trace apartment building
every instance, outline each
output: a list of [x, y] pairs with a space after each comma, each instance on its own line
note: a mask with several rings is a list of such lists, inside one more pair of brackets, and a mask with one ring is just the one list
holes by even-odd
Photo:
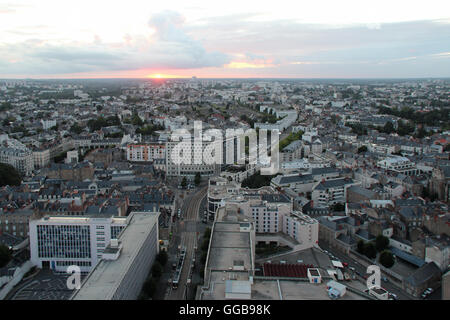
[[327, 180], [323, 180], [316, 184], [312, 192], [312, 199], [315, 205], [319, 207], [326, 207], [338, 203], [345, 203], [347, 198], [347, 190], [350, 186], [360, 184], [349, 178], [339, 178], [341, 179]]
[[157, 159], [165, 159], [166, 155], [165, 153], [166, 147], [163, 143], [150, 143], [148, 144], [129, 144], [127, 147], [127, 152], [126, 156], [128, 161], [135, 161], [139, 162], [143, 161], [145, 162], [149, 161], [153, 161]]

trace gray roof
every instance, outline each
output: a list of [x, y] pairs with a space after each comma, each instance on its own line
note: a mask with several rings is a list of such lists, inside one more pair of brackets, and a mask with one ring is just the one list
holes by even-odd
[[314, 181], [313, 176], [309, 174], [305, 175], [301, 175], [289, 176], [284, 176], [280, 178], [280, 183], [281, 185], [285, 184], [298, 183], [309, 183]]
[[356, 193], [365, 197], [369, 199], [376, 199], [377, 195], [376, 193], [371, 190], [366, 189], [359, 186], [352, 186], [346, 190], [349, 191]]
[[323, 181], [316, 186], [315, 189], [316, 190], [323, 190], [329, 188], [333, 188], [340, 187], [344, 186], [348, 184], [352, 184], [353, 182], [353, 180], [348, 178], [342, 178], [338, 179], [330, 180]]
[[411, 275], [404, 280], [414, 286], [419, 286], [424, 283], [428, 281], [433, 277], [438, 275], [440, 276], [441, 275], [441, 271], [437, 265], [433, 262], [424, 265], [417, 270]]

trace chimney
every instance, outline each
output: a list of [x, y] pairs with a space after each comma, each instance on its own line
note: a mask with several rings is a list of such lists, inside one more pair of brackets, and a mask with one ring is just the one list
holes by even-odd
[[311, 208], [314, 208], [314, 202], [312, 199], [310, 203]]

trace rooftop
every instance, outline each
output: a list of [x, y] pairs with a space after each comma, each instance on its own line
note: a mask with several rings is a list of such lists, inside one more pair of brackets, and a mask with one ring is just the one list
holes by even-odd
[[78, 290], [72, 298], [74, 300], [108, 300], [112, 299], [117, 289], [133, 261], [138, 254], [149, 233], [151, 232], [154, 225], [158, 223], [158, 219], [157, 215], [149, 213], [134, 214], [127, 228], [121, 233], [120, 240], [122, 243], [122, 252], [117, 260], [101, 260], [84, 281], [80, 290]]

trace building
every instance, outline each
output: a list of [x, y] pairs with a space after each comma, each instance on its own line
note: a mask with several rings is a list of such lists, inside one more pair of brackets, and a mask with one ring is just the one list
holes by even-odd
[[449, 269], [442, 277], [442, 300], [450, 300], [450, 271]]
[[332, 205], [338, 203], [345, 203], [347, 199], [347, 190], [350, 186], [355, 185], [360, 183], [354, 182], [351, 178], [341, 178], [340, 179], [328, 180], [324, 180], [316, 184], [312, 192], [312, 199], [315, 205], [324, 207]]
[[415, 163], [411, 162], [408, 158], [404, 157], [397, 156], [395, 157], [390, 157], [380, 161], [376, 164], [381, 168], [390, 171], [403, 174], [406, 175], [415, 175], [418, 173], [418, 169], [416, 167]]
[[[192, 137], [190, 142], [178, 141], [167, 141], [166, 146], [166, 175], [169, 177], [188, 177], [193, 179], [198, 172], [202, 176], [211, 176], [220, 174], [220, 169], [223, 159], [220, 161], [211, 161], [211, 164], [206, 161], [203, 156], [207, 145], [214, 142], [205, 140], [200, 144], [195, 143], [194, 139]], [[217, 148], [223, 147], [219, 142]]]
[[78, 163], [79, 159], [78, 150], [74, 150], [72, 151], [68, 151], [67, 154], [65, 161], [66, 164], [77, 163]]
[[434, 168], [432, 172], [432, 178], [430, 184], [431, 193], [437, 195], [438, 199], [448, 202], [450, 198], [450, 166], [439, 166], [441, 167]]
[[143, 162], [149, 161], [153, 161], [157, 159], [165, 159], [166, 155], [165, 152], [166, 146], [161, 143], [150, 143], [146, 144], [128, 144], [126, 153], [127, 152], [126, 156], [128, 161], [134, 161], [138, 162], [145, 161]]
[[426, 242], [425, 253], [425, 262], [433, 262], [443, 271], [447, 270], [450, 265], [450, 237], [444, 234], [440, 235], [428, 238]]
[[210, 191], [208, 192], [209, 206], [209, 210], [212, 211], [225, 206], [237, 206], [238, 213], [250, 218], [253, 222], [255, 230], [257, 242], [268, 243], [276, 243], [289, 246], [295, 251], [307, 249], [316, 246], [318, 241], [318, 221], [306, 215], [299, 211], [293, 211], [293, 204], [291, 199], [287, 196], [269, 187], [265, 187], [258, 189], [240, 189], [230, 183], [222, 186], [219, 193], [218, 190], [219, 186], [215, 185], [210, 185]]
[[251, 288], [255, 271], [255, 230], [252, 219], [238, 212], [238, 205], [228, 205], [217, 210], [216, 217], [212, 230], [205, 267], [204, 276], [204, 286], [198, 288], [196, 300], [206, 300], [243, 299], [251, 299]]
[[226, 203], [223, 201], [239, 194], [240, 184], [234, 182], [222, 177], [211, 177], [209, 181], [207, 196], [207, 200], [208, 202], [207, 206], [208, 216], [213, 219], [218, 208]]
[[0, 234], [5, 233], [10, 234], [13, 236], [24, 237], [28, 237], [29, 233], [29, 222], [34, 212], [32, 209], [7, 210], [5, 210], [0, 207]]
[[31, 175], [34, 168], [34, 163], [33, 152], [20, 142], [14, 139], [10, 139], [5, 133], [4, 135], [0, 135], [0, 163], [8, 164], [14, 167], [20, 174], [25, 175]]
[[45, 167], [50, 164], [50, 149], [38, 149], [33, 151], [33, 158], [34, 168], [37, 169]]
[[41, 119], [41, 123], [44, 131], [45, 130], [51, 129], [51, 128], [56, 126], [57, 124], [56, 120], [52, 119], [54, 120], [47, 120]]
[[106, 248], [100, 261], [83, 281], [81, 288], [74, 293], [71, 300], [136, 300], [149, 273], [156, 256], [159, 252], [158, 214], [134, 212], [128, 224], [116, 241], [112, 241], [110, 245]]
[[42, 174], [46, 174], [48, 178], [55, 179], [59, 179], [77, 181], [83, 181], [87, 179], [93, 180], [94, 174], [94, 166], [89, 161], [84, 161], [76, 164], [68, 164], [52, 163], [49, 167], [42, 170]]
[[293, 212], [288, 215], [283, 215], [283, 227], [282, 232], [287, 235], [288, 235], [300, 243], [294, 247], [297, 250], [302, 250], [317, 246], [318, 242], [319, 224], [317, 220], [310, 217], [299, 212]]
[[30, 220], [29, 225], [31, 262], [39, 268], [57, 271], [64, 272], [69, 265], [76, 265], [80, 267], [81, 271], [86, 272], [92, 270], [101, 258], [104, 251], [111, 239], [117, 239], [118, 235], [127, 225], [131, 216], [125, 217], [111, 217], [97, 215], [79, 217], [71, 216], [46, 216], [40, 219]]
[[320, 283], [322, 282], [322, 278], [318, 268], [308, 268], [307, 272], [308, 278], [311, 284], [312, 283]]
[[440, 285], [441, 277], [441, 271], [437, 265], [433, 261], [424, 265], [418, 269], [412, 274], [403, 281], [403, 289], [408, 293], [416, 297], [420, 297], [424, 290], [428, 288], [436, 289]]

